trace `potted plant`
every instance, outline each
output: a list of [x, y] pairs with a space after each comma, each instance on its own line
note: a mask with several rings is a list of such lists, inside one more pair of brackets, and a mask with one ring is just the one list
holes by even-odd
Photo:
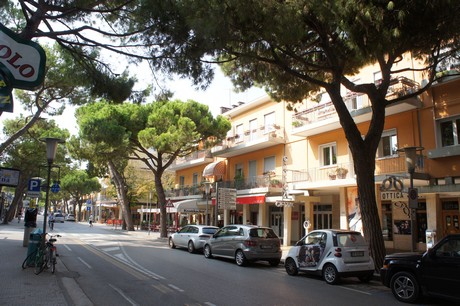
[[346, 178], [346, 176], [348, 172], [348, 170], [347, 169], [342, 167], [338, 167], [336, 170], [337, 177], [340, 179], [342, 179]]
[[331, 180], [335, 180], [337, 178], [337, 174], [336, 171], [330, 171], [329, 170], [328, 175], [330, 179]]
[[282, 185], [282, 184], [280, 180], [276, 179], [272, 179], [271, 181], [270, 179], [270, 186], [273, 187], [280, 187], [281, 189]]

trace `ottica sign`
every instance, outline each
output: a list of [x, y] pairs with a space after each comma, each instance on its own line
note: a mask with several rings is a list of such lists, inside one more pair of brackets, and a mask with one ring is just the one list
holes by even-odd
[[7, 78], [7, 82], [10, 87], [30, 90], [35, 88], [42, 84], [44, 79], [45, 73], [46, 56], [44, 50], [37, 43], [23, 39], [18, 35], [5, 27], [0, 22], [0, 68]]

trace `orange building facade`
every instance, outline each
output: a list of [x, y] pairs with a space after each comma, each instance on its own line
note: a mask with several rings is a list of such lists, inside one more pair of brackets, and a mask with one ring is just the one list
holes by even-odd
[[[266, 97], [228, 109], [222, 112], [232, 123], [232, 128], [222, 143], [210, 149], [197, 152], [192, 156], [178, 160], [171, 167], [176, 176], [176, 187], [168, 192], [168, 196], [175, 204], [175, 210], [189, 222], [204, 224], [207, 212], [209, 224], [250, 223], [273, 228], [287, 246], [293, 244], [309, 230], [323, 228], [363, 229], [360, 217], [356, 182], [351, 154], [334, 107], [325, 93], [320, 102], [305, 101], [293, 111], [288, 111], [286, 102], [277, 103]], [[421, 96], [401, 101], [387, 108], [385, 126], [376, 156], [375, 182], [383, 235], [387, 249], [411, 250], [411, 239], [415, 239], [417, 249], [424, 250], [427, 246], [427, 231], [435, 234], [428, 238], [438, 240], [449, 233], [459, 233], [460, 163], [460, 77], [435, 83], [430, 90]], [[371, 114], [367, 98], [344, 90], [343, 95], [350, 112], [364, 136], [368, 128]], [[418, 191], [418, 205], [415, 216], [411, 216], [407, 193], [410, 182], [403, 153], [397, 150], [406, 147], [419, 147], [413, 182]], [[424, 82], [423, 76], [410, 72], [393, 79], [387, 99], [414, 91]], [[356, 82], [378, 82], [380, 75], [377, 66], [368, 66], [352, 80]], [[219, 198], [220, 188], [236, 190], [236, 194], [225, 199]], [[415, 67], [416, 61], [408, 55], [397, 65]], [[402, 190], [388, 189], [394, 180]], [[207, 194], [204, 182], [209, 183], [210, 189]], [[216, 196], [220, 205], [216, 214]], [[416, 222], [416, 227], [411, 229], [410, 222]]]

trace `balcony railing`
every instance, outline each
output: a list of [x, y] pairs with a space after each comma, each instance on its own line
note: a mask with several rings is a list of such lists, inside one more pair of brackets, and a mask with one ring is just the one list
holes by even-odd
[[[375, 173], [377, 175], [387, 174], [402, 173], [407, 173], [406, 163], [404, 154], [400, 156], [395, 156], [379, 159], [376, 160], [376, 164]], [[416, 165], [415, 171], [421, 173], [425, 173], [425, 157], [418, 155]]]
[[[317, 122], [331, 118], [337, 115], [335, 108], [331, 101], [307, 109], [294, 114], [292, 118], [292, 123], [294, 128]], [[398, 77], [391, 80], [386, 98], [390, 100], [412, 93], [419, 89], [419, 83], [405, 77]], [[368, 97], [362, 94], [350, 93], [343, 97], [345, 104], [350, 112], [362, 109], [366, 109], [370, 107]], [[362, 99], [358, 103], [357, 99]]]
[[199, 151], [195, 151], [188, 155], [184, 157], [179, 157], [173, 162], [171, 166], [177, 166], [194, 160], [208, 158], [212, 158], [211, 151], [209, 150], [197, 150]]
[[282, 127], [278, 125], [273, 125], [266, 127], [262, 126], [257, 129], [247, 130], [240, 134], [229, 136], [224, 140], [222, 144], [228, 146], [226, 147], [231, 147], [235, 146], [252, 141], [255, 141], [265, 139], [267, 136], [273, 138], [284, 137]]
[[202, 185], [183, 185], [185, 186], [180, 186], [177, 188], [166, 190], [165, 191], [166, 197], [181, 197], [185, 196], [202, 195], [204, 189], [203, 189]]

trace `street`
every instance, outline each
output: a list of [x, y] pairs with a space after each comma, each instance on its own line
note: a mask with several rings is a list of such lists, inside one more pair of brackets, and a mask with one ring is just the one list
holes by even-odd
[[218, 259], [207, 259], [201, 254], [190, 254], [184, 249], [169, 249], [166, 240], [158, 238], [158, 233], [137, 232], [131, 233], [114, 229], [106, 225], [97, 225], [90, 227], [84, 223], [57, 223], [53, 232], [63, 236], [57, 241], [59, 255], [58, 276], [73, 278], [94, 305], [286, 305], [393, 305], [398, 304], [388, 289], [384, 287], [376, 279], [365, 285], [354, 278], [343, 279], [342, 285], [334, 286], [327, 285], [320, 277], [300, 275], [296, 277], [287, 275], [282, 264], [275, 268], [263, 263], [255, 263], [245, 267], [238, 267], [233, 261]]

